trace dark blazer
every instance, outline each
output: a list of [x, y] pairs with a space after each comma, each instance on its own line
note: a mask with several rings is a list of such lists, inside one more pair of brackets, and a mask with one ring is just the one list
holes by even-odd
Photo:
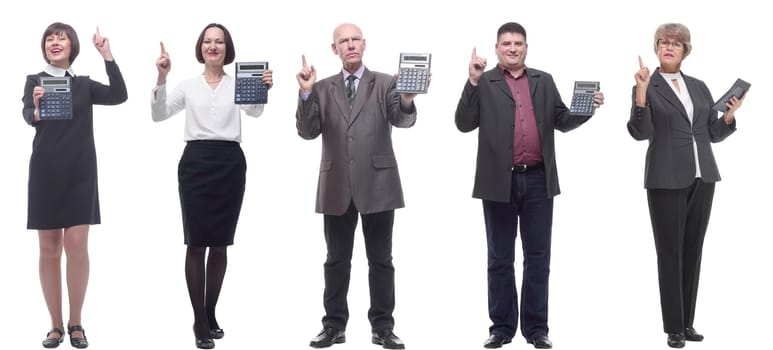
[[682, 74], [693, 105], [693, 115], [691, 123], [683, 106], [678, 97], [657, 69], [651, 76], [646, 95], [647, 107], [641, 108], [635, 105], [636, 86], [633, 87], [633, 98], [630, 119], [626, 125], [630, 134], [636, 140], [650, 140], [646, 156], [644, 186], [648, 189], [679, 189], [688, 187], [693, 183], [696, 175], [693, 137], [697, 146], [702, 182], [716, 182], [721, 180], [710, 143], [722, 141], [736, 130], [736, 122], [728, 126], [712, 107], [714, 102], [709, 90], [703, 81]]
[[359, 84], [351, 111], [348, 103], [342, 74], [338, 73], [314, 84], [311, 94], [306, 101], [299, 99], [296, 115], [296, 125], [298, 133], [303, 139], [313, 139], [322, 134], [322, 155], [317, 193], [316, 212], [331, 215], [341, 215], [346, 212], [352, 199], [360, 213], [367, 214], [404, 207], [403, 195], [391, 137], [392, 126], [407, 128], [413, 126], [416, 120], [416, 110], [414, 104], [410, 108], [410, 112], [406, 113], [401, 109], [400, 95], [395, 92], [395, 81], [391, 75], [370, 71], [366, 67]]
[[[473, 197], [492, 201], [505, 202], [510, 201], [514, 134], [515, 102], [505, 79], [503, 71], [498, 64], [497, 67], [483, 73], [477, 87], [467, 81], [457, 106], [455, 117], [456, 127], [464, 133], [479, 128], [477, 162]], [[542, 148], [548, 198], [560, 193], [555, 156], [554, 128], [564, 132], [571, 130], [586, 122], [590, 117], [571, 116], [568, 109], [564, 104], [550, 74], [536, 69], [526, 68], [525, 73], [527, 77]]]

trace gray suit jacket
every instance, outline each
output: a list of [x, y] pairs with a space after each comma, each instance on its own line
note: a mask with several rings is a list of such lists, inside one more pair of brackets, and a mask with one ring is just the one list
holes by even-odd
[[313, 139], [322, 134], [322, 155], [317, 193], [316, 212], [331, 215], [343, 215], [352, 200], [360, 213], [367, 214], [404, 207], [403, 195], [391, 137], [392, 127], [412, 127], [416, 120], [416, 107], [412, 105], [408, 114], [402, 110], [399, 94], [395, 92], [395, 84], [392, 76], [371, 71], [366, 68], [359, 83], [353, 106], [350, 111], [345, 90], [345, 85], [341, 72], [314, 84], [311, 95], [306, 101], [299, 99], [296, 115], [296, 125], [298, 133], [303, 139]]
[[[476, 88], [468, 80], [458, 103], [455, 118], [457, 128], [464, 133], [479, 128], [476, 171], [473, 197], [492, 201], [509, 202], [511, 193], [511, 187], [515, 109], [515, 101], [505, 80], [503, 70], [498, 66], [483, 73]], [[574, 129], [591, 118], [572, 116], [562, 101], [551, 75], [540, 70], [525, 68], [541, 143], [546, 180], [547, 196], [552, 197], [560, 193], [555, 156], [554, 128], [564, 132]]]
[[688, 187], [693, 183], [696, 174], [693, 138], [696, 142], [702, 181], [707, 182], [716, 182], [721, 180], [710, 142], [720, 142], [736, 130], [736, 122], [729, 126], [718, 115], [717, 111], [712, 109], [713, 99], [704, 81], [682, 74], [693, 104], [693, 117], [690, 121], [683, 105], [666, 80], [659, 73], [659, 69], [652, 74], [646, 95], [646, 108], [640, 108], [635, 105], [636, 86], [633, 87], [632, 106], [630, 119], [626, 125], [630, 134], [635, 140], [650, 140], [646, 156], [644, 186], [648, 189], [679, 189]]

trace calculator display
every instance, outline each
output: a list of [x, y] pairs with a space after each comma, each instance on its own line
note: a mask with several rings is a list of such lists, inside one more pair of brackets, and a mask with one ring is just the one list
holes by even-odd
[[69, 77], [60, 78], [56, 77], [40, 77], [40, 84], [44, 89], [44, 93], [39, 103], [39, 115], [41, 120], [60, 120], [73, 118], [72, 105], [71, 82]]
[[570, 114], [574, 116], [592, 116], [595, 110], [594, 103], [594, 95], [596, 91], [599, 91], [600, 86], [600, 82], [584, 81], [576, 81], [574, 85], [574, 91], [570, 108]]
[[236, 62], [236, 72], [234, 98], [235, 104], [267, 104], [268, 85], [262, 81], [264, 71], [268, 68], [268, 62]]
[[401, 53], [400, 58], [398, 76], [396, 84], [396, 91], [399, 93], [426, 93], [428, 88], [430, 70], [431, 54], [413, 54]]

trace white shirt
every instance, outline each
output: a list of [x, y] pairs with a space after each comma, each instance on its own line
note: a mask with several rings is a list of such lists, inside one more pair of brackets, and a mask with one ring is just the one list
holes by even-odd
[[74, 77], [75, 76], [74, 72], [70, 66], [67, 70], [66, 70], [56, 66], [50, 64], [49, 63], [44, 70], [45, 72], [54, 77], [64, 77], [66, 72], [69, 72], [70, 76]]
[[[667, 82], [681, 102], [687, 114], [688, 120], [692, 124], [694, 109], [690, 95], [685, 82], [681, 74], [682, 73], [668, 73], [660, 72], [661, 75]], [[698, 154], [697, 145], [695, 141], [694, 134], [692, 137], [695, 161], [696, 163], [696, 178], [701, 178], [700, 165]], [[673, 82], [674, 80], [679, 84], [679, 89], [678, 91]]]
[[184, 141], [199, 140], [220, 140], [241, 142], [241, 109], [248, 115], [256, 118], [262, 114], [264, 105], [237, 105], [234, 101], [235, 80], [230, 76], [224, 75], [215, 89], [210, 88], [203, 74], [181, 82], [171, 93], [167, 95], [166, 84], [153, 88], [151, 98], [152, 117], [154, 121], [159, 122], [167, 119], [184, 109], [186, 113], [186, 120], [184, 134]]

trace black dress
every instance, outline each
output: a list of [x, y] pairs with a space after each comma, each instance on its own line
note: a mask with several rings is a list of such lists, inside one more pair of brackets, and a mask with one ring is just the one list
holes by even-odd
[[97, 163], [93, 132], [93, 105], [117, 105], [127, 100], [127, 91], [123, 78], [115, 61], [105, 61], [106, 71], [111, 84], [107, 86], [83, 76], [73, 78], [71, 88], [73, 103], [73, 118], [69, 120], [45, 120], [34, 122], [33, 118], [34, 108], [32, 94], [34, 87], [40, 85], [39, 76], [50, 76], [44, 72], [28, 76], [22, 100], [24, 104], [23, 118], [37, 130], [33, 140], [29, 169], [28, 198], [28, 229], [55, 229], [84, 224], [100, 224], [100, 211], [98, 194]]

